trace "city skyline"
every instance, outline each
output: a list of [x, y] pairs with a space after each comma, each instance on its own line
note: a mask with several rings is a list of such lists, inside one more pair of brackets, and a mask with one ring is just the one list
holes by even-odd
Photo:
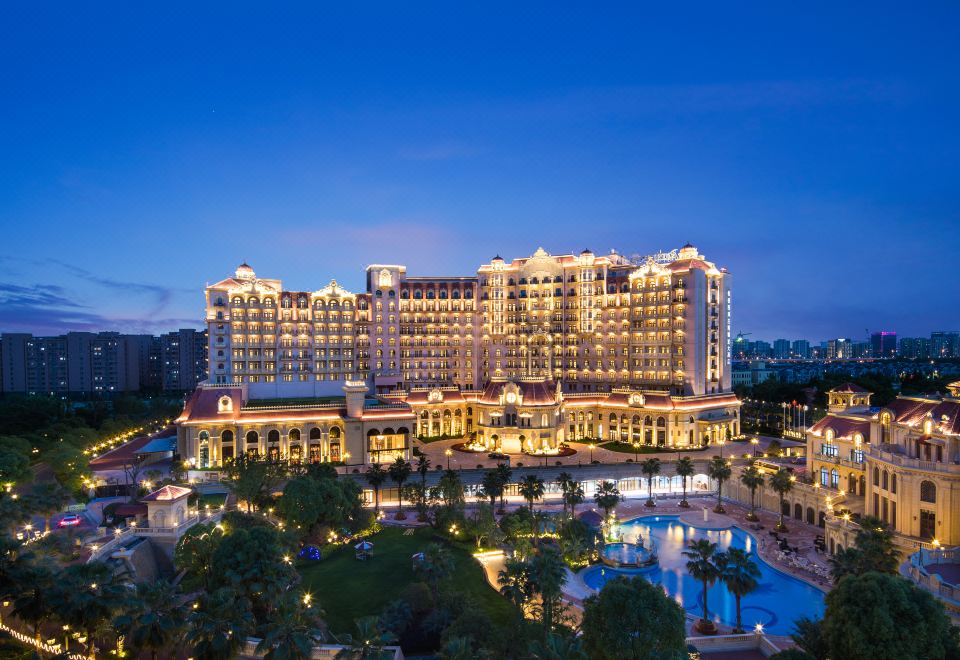
[[[228, 272], [245, 259], [262, 272], [281, 273], [294, 288], [309, 289], [336, 277], [348, 289], [361, 290], [364, 265], [401, 262], [418, 275], [469, 273], [496, 253], [518, 258], [542, 247], [551, 253], [670, 250], [691, 241], [733, 274], [733, 329], [765, 337], [844, 337], [883, 327], [908, 337], [960, 326], [957, 308], [942, 303], [959, 292], [949, 268], [960, 259], [960, 245], [947, 239], [958, 220], [953, 157], [958, 144], [950, 119], [957, 112], [955, 7], [939, 6], [922, 13], [890, 8], [865, 21], [855, 8], [831, 8], [831, 22], [770, 6], [746, 11], [701, 7], [698, 22], [675, 14], [619, 10], [600, 17], [570, 10], [412, 15], [387, 7], [371, 17], [301, 8], [264, 16], [242, 8], [226, 19], [214, 10], [198, 10], [188, 28], [177, 16], [151, 16], [142, 21], [112, 9], [90, 9], [76, 15], [12, 12], [3, 44], [5, 86], [18, 101], [0, 108], [6, 131], [0, 139], [0, 218], [6, 230], [0, 254], [0, 330], [51, 333], [73, 330], [158, 331], [203, 324], [200, 290], [212, 273]], [[786, 21], [794, 27], [788, 33], [767, 28]], [[147, 21], [151, 29], [114, 29]], [[230, 30], [208, 30], [226, 20]]]

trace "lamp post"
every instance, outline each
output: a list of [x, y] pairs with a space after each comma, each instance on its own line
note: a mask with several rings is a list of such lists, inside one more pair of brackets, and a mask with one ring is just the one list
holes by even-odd
[[759, 442], [759, 438], [757, 437], [753, 437], [755, 438], [751, 438], [750, 442], [753, 448], [753, 457], [756, 458], [757, 456], [757, 449]]
[[450, 458], [452, 454], [452, 450], [448, 448], [444, 452], [447, 459], [447, 470], [450, 470]]
[[718, 438], [717, 441], [718, 446], [719, 444], [720, 450], [720, 458], [723, 458], [723, 450], [725, 442], [726, 441], [722, 438]]
[[590, 454], [590, 459], [591, 465], [593, 462], [593, 451], [595, 447], [596, 446], [592, 443], [589, 444]]
[[635, 451], [635, 463], [638, 462], [639, 444], [638, 442], [633, 442], [633, 446]]

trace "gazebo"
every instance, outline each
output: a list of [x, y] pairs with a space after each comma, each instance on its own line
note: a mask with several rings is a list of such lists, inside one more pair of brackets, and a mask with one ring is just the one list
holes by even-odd
[[355, 545], [355, 555], [358, 560], [365, 560], [371, 558], [372, 556], [371, 552], [373, 548], [373, 544], [368, 541], [362, 541]]
[[166, 530], [175, 535], [179, 527], [188, 520], [188, 498], [193, 489], [172, 485], [167, 485], [141, 498], [141, 502], [146, 504], [147, 511], [148, 527], [160, 530]]

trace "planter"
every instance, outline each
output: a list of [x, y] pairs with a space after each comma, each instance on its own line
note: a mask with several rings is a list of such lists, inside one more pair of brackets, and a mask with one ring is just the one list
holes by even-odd
[[702, 618], [697, 621], [694, 627], [695, 630], [701, 634], [706, 635], [715, 635], [717, 632], [717, 626], [711, 621]]
[[679, 502], [678, 506], [682, 508], [690, 508], [690, 505], [688, 501], [684, 499], [680, 502]]

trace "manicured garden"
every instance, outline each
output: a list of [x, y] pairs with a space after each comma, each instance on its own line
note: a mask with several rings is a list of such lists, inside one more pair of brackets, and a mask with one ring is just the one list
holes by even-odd
[[652, 454], [675, 453], [693, 453], [705, 450], [707, 446], [700, 447], [684, 448], [650, 445], [641, 445], [635, 448], [633, 444], [627, 442], [613, 441], [608, 441], [597, 446], [612, 451], [630, 454]]
[[412, 535], [404, 535], [404, 529], [388, 527], [368, 539], [373, 543], [372, 558], [362, 561], [356, 559], [353, 543], [332, 549], [324, 547], [324, 558], [320, 561], [299, 560], [297, 568], [302, 577], [304, 586], [319, 602], [329, 629], [334, 634], [353, 631], [355, 619], [381, 612], [389, 603], [402, 597], [405, 587], [422, 579], [415, 576], [412, 555], [426, 550], [431, 543], [445, 544], [455, 564], [450, 580], [450, 588], [473, 598], [495, 624], [507, 624], [513, 613], [513, 606], [486, 583], [482, 568], [463, 545], [448, 542], [431, 528], [416, 529]]

